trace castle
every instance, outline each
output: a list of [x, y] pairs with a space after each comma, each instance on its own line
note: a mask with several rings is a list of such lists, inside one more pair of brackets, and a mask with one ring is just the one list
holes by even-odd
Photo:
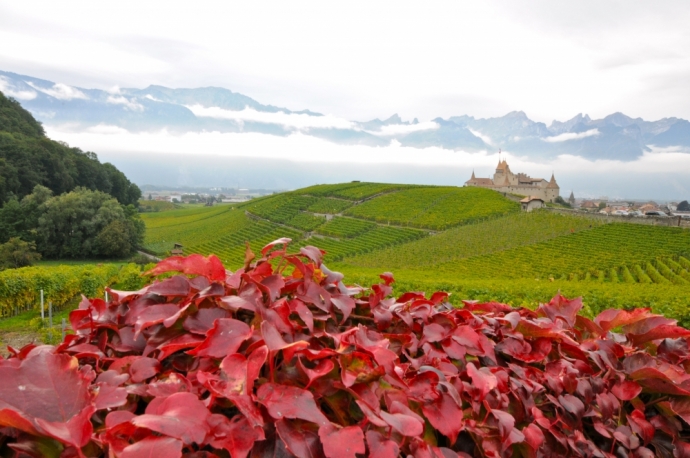
[[500, 159], [493, 178], [476, 178], [473, 170], [471, 178], [465, 182], [465, 186], [475, 186], [487, 188], [495, 190], [499, 192], [538, 197], [546, 202], [554, 202], [559, 195], [560, 189], [555, 179], [553, 173], [550, 182], [542, 178], [532, 178], [523, 173], [514, 174], [510, 169], [506, 160], [501, 161]]

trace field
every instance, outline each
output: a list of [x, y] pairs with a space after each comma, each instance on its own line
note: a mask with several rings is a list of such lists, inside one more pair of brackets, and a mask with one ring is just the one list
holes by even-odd
[[365, 183], [346, 183], [338, 185], [318, 185], [230, 206], [207, 207], [143, 214], [147, 229], [146, 249], [164, 255], [176, 242], [184, 245], [184, 253], [217, 254], [232, 271], [243, 264], [246, 240], [256, 253], [264, 244], [281, 237], [292, 237], [294, 249], [311, 244], [326, 251], [325, 261], [329, 267], [344, 272], [350, 281], [365, 284], [377, 281], [379, 272], [392, 271], [400, 283], [399, 289], [441, 289], [454, 292], [453, 301], [465, 299], [491, 299], [533, 307], [552, 296], [559, 289], [568, 295], [583, 295], [588, 306], [597, 311], [608, 306], [624, 307], [648, 305], [676, 317], [685, 317], [690, 304], [690, 231], [676, 228], [614, 223], [544, 211], [519, 213], [517, 203], [495, 192], [486, 189]]

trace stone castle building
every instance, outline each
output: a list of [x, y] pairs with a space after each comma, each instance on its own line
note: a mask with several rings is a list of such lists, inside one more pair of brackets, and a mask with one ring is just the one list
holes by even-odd
[[487, 188], [495, 190], [499, 192], [516, 194], [520, 195], [537, 197], [547, 202], [554, 202], [559, 195], [560, 189], [553, 174], [549, 182], [543, 178], [532, 178], [523, 173], [514, 174], [510, 169], [506, 160], [500, 161], [500, 159], [493, 178], [476, 178], [474, 172], [469, 180], [465, 182], [465, 186], [475, 186]]

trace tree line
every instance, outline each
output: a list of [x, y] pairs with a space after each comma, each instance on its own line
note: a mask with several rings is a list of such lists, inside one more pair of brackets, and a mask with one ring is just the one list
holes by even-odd
[[47, 137], [41, 124], [14, 99], [6, 97], [0, 91], [0, 269], [29, 265], [40, 257], [53, 259], [76, 258], [119, 258], [129, 255], [142, 243], [145, 227], [138, 214], [138, 202], [141, 197], [141, 190], [111, 163], [100, 163], [95, 153], [83, 151]]
[[141, 197], [141, 191], [135, 184], [130, 182], [124, 174], [110, 163], [101, 163], [95, 153], [82, 150], [46, 137], [42, 125], [14, 99], [5, 97], [0, 91], [0, 206], [13, 198], [19, 200], [32, 193], [37, 184], [50, 189], [55, 196], [81, 187], [106, 193], [116, 198], [123, 205], [136, 204]]

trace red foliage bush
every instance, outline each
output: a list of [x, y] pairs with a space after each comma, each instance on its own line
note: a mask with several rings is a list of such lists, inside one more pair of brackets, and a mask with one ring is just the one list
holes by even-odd
[[75, 332], [57, 347], [28, 345], [0, 362], [0, 455], [34, 456], [201, 457], [225, 456], [384, 457], [524, 456], [690, 457], [687, 423], [690, 419], [689, 330], [646, 310], [607, 310], [592, 321], [577, 314], [582, 302], [557, 296], [535, 312], [499, 304], [466, 302], [463, 308], [451, 308], [445, 293], [425, 294], [410, 292], [391, 298], [392, 275], [381, 274], [383, 282], [368, 289], [345, 287], [341, 275], [322, 266], [320, 250], [308, 246], [295, 256], [286, 254], [287, 238], [264, 247], [261, 259], [234, 273], [227, 272], [216, 257], [172, 257], [160, 263], [151, 273], [181, 272], [134, 292], [111, 291], [111, 302], [85, 298], [69, 318]]

